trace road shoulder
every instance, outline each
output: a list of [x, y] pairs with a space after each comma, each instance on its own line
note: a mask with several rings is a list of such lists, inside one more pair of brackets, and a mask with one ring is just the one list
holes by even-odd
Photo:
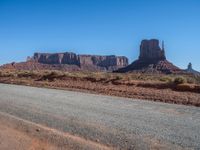
[[63, 133], [53, 129], [40, 125], [27, 121], [23, 120], [7, 114], [3, 113], [0, 112], [0, 131], [1, 129], [0, 136], [0, 148], [6, 150], [14, 149], [19, 150], [17, 149], [24, 150], [54, 150], [83, 149], [88, 149], [86, 150], [95, 149], [99, 150], [98, 149], [104, 150], [113, 149], [104, 145], [75, 136], [67, 133]]

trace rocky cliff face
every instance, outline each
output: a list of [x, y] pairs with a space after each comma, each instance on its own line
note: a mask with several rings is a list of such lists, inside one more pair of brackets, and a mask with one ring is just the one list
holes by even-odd
[[139, 59], [142, 60], [164, 60], [166, 59], [165, 54], [164, 47], [164, 43], [163, 42], [162, 50], [159, 45], [159, 40], [153, 39], [151, 40], [144, 40], [141, 42], [140, 49], [140, 54]]
[[140, 49], [140, 54], [138, 60], [135, 61], [131, 64], [126, 67], [120, 69], [115, 72], [137, 72], [157, 73], [163, 73], [168, 74], [173, 73], [177, 73], [181, 71], [178, 67], [175, 66], [167, 60], [166, 59], [164, 47], [164, 43], [162, 43], [162, 48], [160, 48], [159, 42], [160, 41], [156, 39], [153, 39], [149, 40], [144, 40], [141, 42]]
[[45, 64], [58, 65], [76, 65], [83, 69], [88, 70], [105, 70], [111, 71], [124, 67], [128, 65], [128, 60], [126, 57], [122, 56], [113, 56], [115, 55], [107, 56], [89, 55], [78, 55], [74, 53], [71, 53], [67, 52], [65, 53], [57, 53], [53, 54], [45, 53], [35, 53], [33, 57], [33, 60], [39, 63]]
[[85, 65], [93, 65], [103, 67], [116, 66], [120, 67], [127, 66], [128, 64], [128, 59], [125, 57], [119, 57], [119, 56], [117, 57], [113, 55], [109, 56], [105, 56], [89, 55], [79, 55], [80, 65], [84, 66]]
[[70, 64], [79, 65], [79, 60], [78, 56], [74, 53], [70, 53], [66, 52], [67, 53], [53, 53], [55, 54], [47, 53], [36, 53], [34, 54], [33, 59], [37, 62], [44, 64]]

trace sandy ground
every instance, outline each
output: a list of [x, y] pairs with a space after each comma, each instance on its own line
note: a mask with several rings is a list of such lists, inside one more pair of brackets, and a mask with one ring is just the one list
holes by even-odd
[[99, 150], [108, 150], [113, 148], [109, 147], [87, 140], [84, 139], [77, 136], [72, 135], [68, 133], [58, 131], [58, 130], [50, 128], [21, 119], [4, 113], [0, 113], [0, 150], [72, 150], [70, 149], [77, 150], [81, 149], [90, 150], [96, 149]]
[[8, 126], [9, 122], [6, 123], [1, 120], [0, 121], [0, 149], [3, 150], [55, 150], [59, 149], [58, 147], [49, 143], [45, 140], [41, 140], [37, 138], [33, 137], [31, 137], [28, 133], [20, 131], [14, 128], [10, 125], [9, 124]]

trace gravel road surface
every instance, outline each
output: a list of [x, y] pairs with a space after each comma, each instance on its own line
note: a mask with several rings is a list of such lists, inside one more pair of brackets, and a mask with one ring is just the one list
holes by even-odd
[[0, 84], [0, 112], [8, 114], [24, 120], [55, 129], [59, 131], [78, 136], [87, 140], [96, 142], [107, 146], [114, 147], [114, 149], [200, 149], [200, 108], [197, 107], [171, 104], [132, 99], [98, 95], [76, 92], [60, 90], [38, 88], [32, 87], [14, 85]]

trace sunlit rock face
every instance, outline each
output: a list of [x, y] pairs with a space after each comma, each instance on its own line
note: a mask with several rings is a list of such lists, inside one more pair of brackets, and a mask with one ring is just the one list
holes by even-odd
[[152, 40], [142, 40], [141, 44], [140, 45], [140, 51], [139, 58], [131, 64], [126, 67], [120, 69], [114, 72], [126, 73], [124, 72], [138, 72], [155, 73], [162, 73], [167, 74], [180, 72], [182, 70], [180, 69], [171, 63], [166, 59], [164, 45], [164, 41], [162, 44], [162, 48], [160, 47], [159, 40], [155, 39], [150, 39]]
[[151, 39], [153, 40], [144, 40], [141, 42], [140, 49], [140, 54], [139, 59], [142, 60], [164, 60], [166, 59], [165, 55], [164, 46], [162, 50], [159, 45], [159, 40], [155, 39]]
[[59, 65], [57, 64], [63, 65], [67, 64], [68, 65], [76, 65], [83, 69], [84, 70], [100, 70], [111, 71], [124, 67], [128, 65], [128, 58], [127, 58], [123, 56], [113, 56], [115, 55], [108, 56], [90, 55], [78, 55], [74, 53], [68, 52], [64, 53], [56, 53], [52, 54], [48, 53], [35, 53], [33, 57], [33, 60], [39, 63], [46, 64]]

